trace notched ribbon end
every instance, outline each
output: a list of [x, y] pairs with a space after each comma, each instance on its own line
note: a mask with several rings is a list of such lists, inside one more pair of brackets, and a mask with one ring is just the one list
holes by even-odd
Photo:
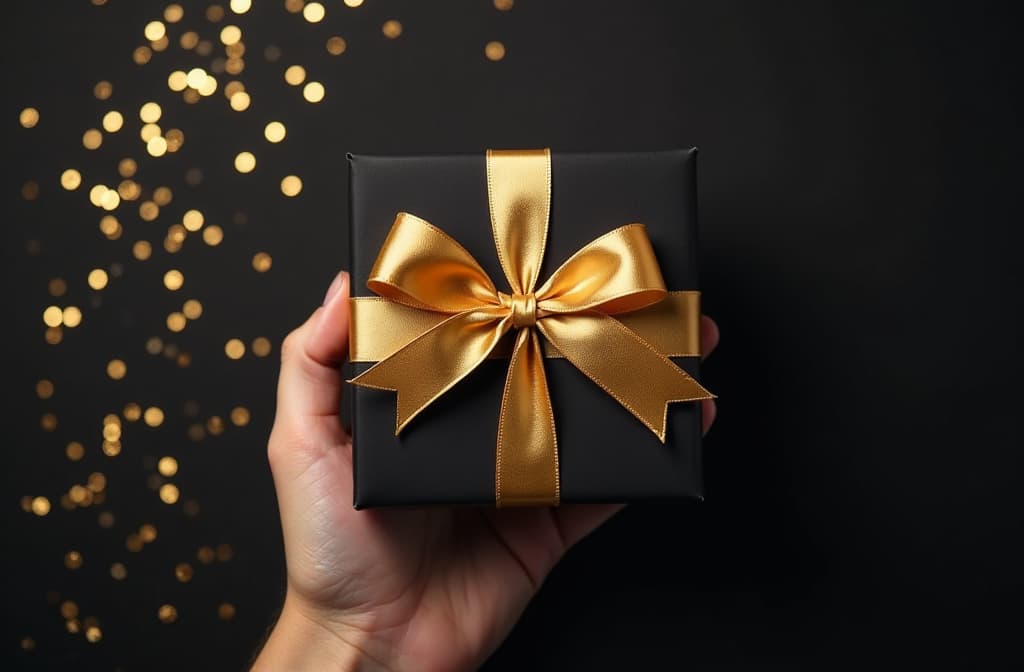
[[709, 391], [689, 375], [682, 372], [688, 380], [689, 384], [695, 388], [695, 392], [679, 398], [665, 400], [663, 407], [663, 411], [660, 426], [656, 426], [637, 416], [658, 438], [662, 444], [666, 444], [667, 426], [667, 416], [669, 404], [674, 403], [689, 403], [712, 399], [716, 399], [717, 396]]
[[[347, 383], [363, 387], [385, 391], [398, 392], [398, 388], [374, 384], [360, 380], [373, 369], [372, 368], [355, 377], [346, 380]], [[412, 417], [407, 418], [402, 422], [398, 410], [401, 407], [399, 403], [396, 403], [396, 415], [395, 436], [399, 435], [401, 431], [412, 418]]]
[[400, 400], [400, 390], [395, 387], [390, 387], [368, 383], [361, 380], [359, 380], [369, 372], [369, 370], [351, 379], [347, 379], [346, 382], [355, 385], [372, 389], [395, 392], [396, 394], [396, 419], [394, 436], [399, 436], [401, 432], [418, 413], [418, 410], [408, 417], [404, 419], [401, 418], [400, 410], [402, 407]]

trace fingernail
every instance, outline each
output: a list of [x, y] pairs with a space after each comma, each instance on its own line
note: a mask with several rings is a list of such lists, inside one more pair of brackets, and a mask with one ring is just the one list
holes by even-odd
[[348, 274], [346, 271], [341, 271], [336, 276], [328, 288], [322, 304], [327, 305], [335, 295], [339, 292], [347, 278]]

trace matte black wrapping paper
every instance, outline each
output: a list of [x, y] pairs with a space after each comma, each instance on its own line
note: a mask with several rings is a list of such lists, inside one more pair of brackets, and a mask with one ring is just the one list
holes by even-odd
[[[344, 387], [353, 437], [354, 504], [356, 508], [432, 504], [495, 505], [495, 440], [508, 359], [489, 359], [422, 412], [399, 436], [395, 435], [395, 393], [352, 385]], [[625, 153], [551, 153], [551, 207], [547, 246], [540, 277], [547, 278], [568, 256], [607, 231], [636, 221], [646, 225], [668, 290], [697, 290], [696, 149]], [[562, 502], [621, 502], [702, 497], [700, 402], [671, 403], [668, 407], [668, 429], [665, 443], [565, 359], [547, 358], [544, 362], [557, 429]], [[489, 218], [484, 151], [474, 154], [414, 156], [348, 155], [352, 296], [374, 296], [365, 286], [371, 269], [398, 211], [410, 212], [441, 228], [465, 247], [500, 286], [504, 277], [497, 256]], [[673, 362], [699, 381], [699, 357], [671, 357]], [[371, 361], [346, 364], [347, 379], [372, 367]]]

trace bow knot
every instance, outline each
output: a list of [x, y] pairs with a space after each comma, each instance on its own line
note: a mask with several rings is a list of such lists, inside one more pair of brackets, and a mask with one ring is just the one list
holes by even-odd
[[534, 293], [522, 294], [513, 293], [511, 295], [500, 292], [499, 297], [502, 306], [509, 308], [512, 319], [512, 326], [517, 329], [533, 327], [536, 323], [538, 318], [536, 297]]
[[604, 234], [574, 253], [535, 291], [546, 242], [551, 193], [550, 151], [487, 151], [489, 209], [495, 244], [511, 293], [499, 292], [486, 272], [464, 248], [438, 228], [413, 215], [399, 212], [371, 272], [367, 286], [385, 299], [444, 318], [351, 381], [357, 385], [397, 391], [396, 435], [418, 414], [483, 362], [510, 331], [516, 329], [499, 419], [495, 465], [496, 505], [551, 505], [559, 503], [559, 472], [555, 424], [545, 375], [540, 337], [550, 342], [557, 351], [665, 442], [668, 402], [697, 400], [713, 396], [649, 343], [611, 316], [657, 304], [668, 295], [645, 226], [631, 223]]

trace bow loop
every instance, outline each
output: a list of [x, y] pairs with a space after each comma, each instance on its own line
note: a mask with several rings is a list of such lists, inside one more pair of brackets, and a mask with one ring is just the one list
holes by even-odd
[[446, 233], [417, 216], [402, 212], [398, 214], [370, 274], [367, 286], [378, 295], [419, 309], [447, 313], [455, 313], [497, 303], [497, 291], [491, 279], [471, 254]]
[[645, 227], [641, 224], [629, 224], [613, 230], [589, 243], [567, 259], [537, 291], [539, 308], [550, 313], [571, 313], [597, 309], [607, 314], [632, 311], [658, 302], [666, 296], [667, 291]]
[[487, 152], [487, 180], [492, 230], [500, 262], [513, 293], [525, 295], [533, 291], [538, 279], [546, 245], [550, 207], [550, 150], [488, 150]]

